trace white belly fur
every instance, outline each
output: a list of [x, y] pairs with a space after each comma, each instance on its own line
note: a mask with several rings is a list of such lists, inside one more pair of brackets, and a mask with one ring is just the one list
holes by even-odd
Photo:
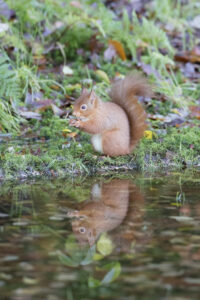
[[101, 134], [96, 134], [92, 136], [91, 141], [93, 146], [96, 151], [101, 153], [103, 152], [102, 143], [102, 138]]

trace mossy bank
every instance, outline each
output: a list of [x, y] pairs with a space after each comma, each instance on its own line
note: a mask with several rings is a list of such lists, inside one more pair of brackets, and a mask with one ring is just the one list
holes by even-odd
[[199, 127], [187, 128], [171, 128], [161, 131], [159, 130], [154, 132], [154, 139], [143, 138], [133, 154], [114, 158], [102, 156], [94, 152], [91, 145], [89, 136], [85, 134], [78, 135], [76, 140], [69, 136], [63, 136], [63, 132], [52, 132], [52, 136], [30, 137], [25, 139], [15, 138], [17, 139], [1, 138], [0, 149], [0, 180], [44, 176], [54, 176], [52, 177], [83, 174], [93, 175], [97, 173], [102, 174], [122, 171], [122, 172], [139, 170], [144, 171], [179, 170], [185, 168], [200, 167], [200, 132]]

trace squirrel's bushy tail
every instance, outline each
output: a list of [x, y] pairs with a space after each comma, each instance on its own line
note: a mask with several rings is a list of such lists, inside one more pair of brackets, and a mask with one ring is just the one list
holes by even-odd
[[132, 151], [135, 146], [142, 137], [147, 126], [146, 123], [146, 113], [143, 107], [138, 101], [137, 96], [142, 96], [147, 97], [152, 95], [151, 88], [146, 79], [142, 75], [135, 73], [130, 74], [123, 79], [117, 81], [112, 85], [110, 95], [111, 101], [121, 106], [125, 111], [128, 117], [130, 125], [130, 151]]

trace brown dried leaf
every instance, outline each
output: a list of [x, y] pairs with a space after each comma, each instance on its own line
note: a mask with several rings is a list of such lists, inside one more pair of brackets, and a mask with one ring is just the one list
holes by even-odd
[[178, 61], [183, 62], [200, 63], [200, 49], [199, 47], [195, 47], [192, 51], [180, 52], [175, 55], [175, 60]]
[[191, 112], [191, 116], [196, 118], [200, 120], [200, 107], [198, 106], [189, 106], [189, 108]]
[[116, 52], [118, 55], [122, 60], [126, 60], [127, 59], [126, 56], [124, 48], [121, 42], [120, 42], [116, 40], [109, 40], [109, 44], [113, 46], [115, 48]]
[[61, 116], [65, 114], [64, 110], [63, 110], [59, 108], [54, 104], [51, 104], [51, 107], [53, 111], [54, 115], [59, 116]]

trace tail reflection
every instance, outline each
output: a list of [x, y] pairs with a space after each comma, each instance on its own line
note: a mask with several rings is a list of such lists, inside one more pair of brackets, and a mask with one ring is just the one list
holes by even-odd
[[[141, 217], [141, 206], [143, 206], [144, 200], [138, 188], [128, 180], [124, 179], [112, 179], [111, 181], [98, 184], [94, 184], [91, 190], [91, 200], [81, 204], [78, 210], [69, 213], [69, 217], [74, 217], [71, 222], [73, 231], [80, 244], [88, 244], [92, 246], [102, 232], [112, 232], [114, 240], [118, 240], [119, 236], [115, 234], [115, 229], [127, 218], [129, 222], [135, 218], [140, 219]], [[127, 226], [122, 230], [127, 230]], [[126, 240], [126, 237], [122, 237], [122, 239]]]

